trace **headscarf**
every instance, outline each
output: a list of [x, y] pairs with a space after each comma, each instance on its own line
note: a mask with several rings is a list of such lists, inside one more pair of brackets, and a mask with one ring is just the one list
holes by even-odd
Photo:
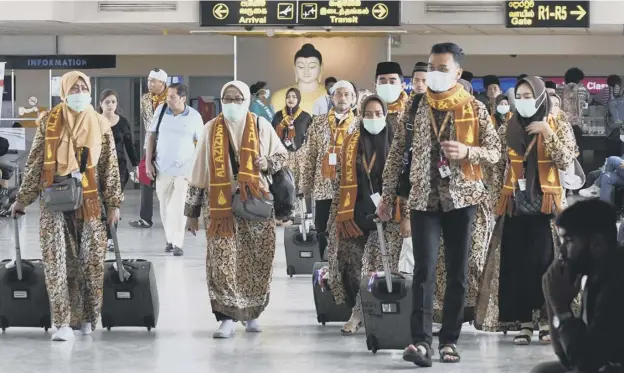
[[393, 140], [394, 130], [387, 120], [388, 111], [387, 104], [377, 94], [371, 94], [362, 99], [360, 107], [360, 112], [363, 117], [367, 104], [371, 101], [376, 101], [381, 104], [384, 114], [386, 117], [386, 126], [378, 135], [372, 135], [364, 128], [363, 121], [360, 124], [361, 131], [360, 144], [366, 155], [367, 159], [371, 159], [372, 155], [377, 152], [376, 161], [373, 167], [378, 171], [379, 176], [383, 170], [392, 140]]
[[63, 75], [61, 79], [61, 104], [63, 120], [63, 127], [61, 131], [61, 140], [58, 145], [57, 160], [57, 174], [61, 176], [69, 175], [73, 171], [80, 169], [76, 159], [74, 145], [69, 135], [68, 129], [71, 128], [73, 136], [77, 147], [87, 147], [90, 152], [91, 159], [94, 165], [97, 165], [101, 152], [102, 136], [106, 131], [110, 129], [110, 123], [102, 116], [98, 114], [91, 104], [86, 109], [79, 113], [72, 110], [67, 106], [66, 101], [70, 91], [79, 79], [84, 80], [91, 94], [91, 87], [90, 78], [85, 74], [79, 71], [72, 71]]
[[[501, 126], [506, 120], [507, 114], [504, 115], [499, 113], [497, 108], [494, 113], [494, 117], [497, 123], [495, 123], [496, 127], [497, 128]], [[501, 94], [496, 97], [495, 102], [496, 108], [498, 107], [503, 100], [509, 101], [507, 96], [503, 94]]]
[[[223, 97], [226, 89], [232, 86], [239, 90], [244, 99], [242, 106], [249, 110], [251, 99], [251, 94], [249, 86], [245, 83], [241, 81], [236, 80], [226, 83], [222, 88], [220, 97]], [[236, 151], [238, 151], [238, 147], [241, 142], [243, 134], [244, 126], [247, 116], [243, 115], [241, 120], [237, 122], [232, 122], [226, 118], [225, 122], [231, 133], [234, 144]]]
[[301, 95], [300, 91], [296, 88], [295, 87], [291, 87], [291, 88], [287, 90], [285, 97], [287, 98], [290, 92], [294, 92], [297, 98], [297, 102], [296, 106], [292, 108], [288, 107], [289, 106], [285, 104], [285, 108], [286, 112], [290, 115], [294, 114], [298, 109], [300, 105], [301, 101]]
[[[541, 121], [550, 114], [550, 105], [543, 80], [534, 76], [528, 76], [519, 80], [515, 86], [515, 92], [517, 92], [519, 86], [523, 84], [528, 84], [531, 88], [539, 110], [530, 118], [523, 118], [515, 109], [514, 114], [508, 122], [507, 135], [507, 145], [519, 155], [524, 156], [527, 149], [532, 140], [535, 135], [529, 135], [525, 127], [536, 121]], [[540, 188], [538, 174], [537, 146], [533, 146], [527, 158], [525, 175], [526, 181], [526, 190], [529, 191], [532, 201], [536, 198]]]

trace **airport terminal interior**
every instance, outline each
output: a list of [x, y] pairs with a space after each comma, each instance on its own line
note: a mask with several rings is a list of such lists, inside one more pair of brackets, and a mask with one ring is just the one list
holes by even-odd
[[[413, 90], [413, 76], [418, 62], [428, 63], [432, 45], [447, 42], [455, 43], [466, 53], [461, 67], [472, 74], [471, 84], [475, 97], [487, 97], [492, 74], [503, 94], [514, 88], [521, 74], [537, 76], [562, 88], [568, 68], [580, 68], [587, 94], [581, 109], [578, 139], [582, 172], [585, 176], [603, 166], [609, 153], [605, 140], [605, 119], [608, 109], [598, 98], [612, 76], [624, 77], [624, 1], [420, 1], [270, 1], [58, 1], [0, 1], [0, 80], [0, 137], [9, 138], [9, 154], [0, 157], [0, 164], [15, 170], [6, 187], [18, 189], [40, 116], [63, 102], [62, 76], [77, 69], [89, 77], [91, 103], [99, 108], [102, 90], [116, 90], [120, 115], [128, 120], [131, 142], [139, 156], [144, 155], [146, 132], [141, 100], [149, 91], [148, 80], [158, 77], [168, 85], [182, 83], [188, 87], [187, 105], [198, 111], [204, 124], [223, 112], [222, 87], [236, 79], [250, 86], [265, 81], [264, 90], [276, 113], [281, 112], [288, 89], [297, 86], [303, 93], [305, 111], [318, 99], [330, 94], [323, 82], [329, 77], [348, 82], [361, 94], [375, 92], [377, 63], [393, 60], [402, 68], [406, 98]], [[291, 275], [287, 254], [294, 242], [286, 233], [290, 226], [277, 226], [268, 305], [258, 319], [262, 332], [248, 333], [243, 322], [236, 322], [236, 333], [229, 338], [212, 338], [219, 325], [211, 308], [207, 280], [207, 242], [203, 223], [196, 236], [186, 233], [181, 257], [165, 251], [166, 240], [156, 192], [153, 197], [153, 226], [139, 229], [129, 224], [139, 218], [142, 191], [140, 183], [130, 179], [125, 188], [117, 234], [122, 259], [140, 259], [152, 262], [158, 293], [159, 314], [156, 327], [104, 327], [99, 323], [91, 335], [76, 334], [71, 342], [50, 342], [56, 328], [10, 327], [0, 333], [0, 373], [174, 372], [203, 373], [378, 372], [423, 369], [403, 360], [403, 349], [371, 351], [364, 326], [351, 336], [340, 332], [345, 321], [321, 323], [317, 315], [314, 291], [319, 285], [311, 273]], [[536, 329], [529, 347], [512, 342], [519, 332], [485, 332], [466, 321], [457, 345], [462, 359], [458, 364], [441, 364], [435, 336], [433, 372], [529, 373], [539, 363], [558, 360], [550, 343], [541, 343]], [[0, 217], [0, 253], [1, 267], [15, 257], [16, 225], [23, 259], [41, 259], [40, 228], [40, 201], [28, 206], [21, 218]], [[623, 213], [623, 188], [616, 190], [618, 213]], [[570, 191], [568, 202], [585, 199]], [[391, 329], [408, 331], [409, 322]], [[115, 253], [107, 251], [106, 260], [115, 261]], [[308, 62], [300, 66], [298, 55]], [[0, 192], [0, 216], [4, 201]]]

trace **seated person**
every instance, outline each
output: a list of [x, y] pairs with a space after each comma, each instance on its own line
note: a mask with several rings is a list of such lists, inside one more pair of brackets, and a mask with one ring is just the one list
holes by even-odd
[[[624, 271], [624, 249], [617, 244], [616, 212], [612, 206], [602, 201], [591, 200], [577, 202], [562, 212], [556, 221], [562, 246], [559, 257], [555, 259], [543, 277], [543, 287], [552, 338], [552, 346], [560, 361], [540, 364], [531, 371], [534, 373], [557, 373], [572, 372], [595, 373], [620, 373], [624, 371], [624, 344], [621, 339], [624, 334]], [[574, 315], [570, 308], [582, 287], [582, 299], [580, 315]], [[585, 285], [581, 285], [585, 276]]]
[[579, 195], [586, 198], [599, 198], [604, 201], [613, 203], [613, 192], [614, 186], [624, 186], [624, 158], [613, 156], [607, 159], [603, 170], [598, 177], [590, 187], [580, 190]]

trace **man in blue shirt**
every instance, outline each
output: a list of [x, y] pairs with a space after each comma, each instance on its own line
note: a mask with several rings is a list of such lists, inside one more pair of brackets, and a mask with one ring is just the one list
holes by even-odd
[[[173, 256], [180, 256], [184, 254], [182, 247], [184, 239], [186, 219], [184, 215], [184, 207], [188, 184], [186, 180], [190, 173], [195, 157], [195, 145], [200, 137], [203, 130], [203, 122], [200, 114], [195, 110], [187, 105], [188, 88], [183, 83], [175, 83], [168, 87], [166, 104], [161, 105], [155, 110], [147, 141], [146, 159], [151, 159], [156, 154], [154, 165], [150, 162], [146, 162], [146, 172], [151, 179], [156, 181], [156, 191], [160, 204], [160, 213], [166, 237], [166, 252], [173, 252]], [[162, 110], [166, 111], [160, 120]]]

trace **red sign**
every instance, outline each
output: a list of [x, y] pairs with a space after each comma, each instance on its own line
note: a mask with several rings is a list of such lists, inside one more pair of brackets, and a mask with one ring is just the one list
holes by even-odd
[[[595, 94], [605, 87], [607, 87], [607, 77], [587, 77], [581, 82], [591, 94]], [[564, 85], [564, 77], [544, 77], [543, 80], [546, 81], [552, 81], [559, 85]]]

